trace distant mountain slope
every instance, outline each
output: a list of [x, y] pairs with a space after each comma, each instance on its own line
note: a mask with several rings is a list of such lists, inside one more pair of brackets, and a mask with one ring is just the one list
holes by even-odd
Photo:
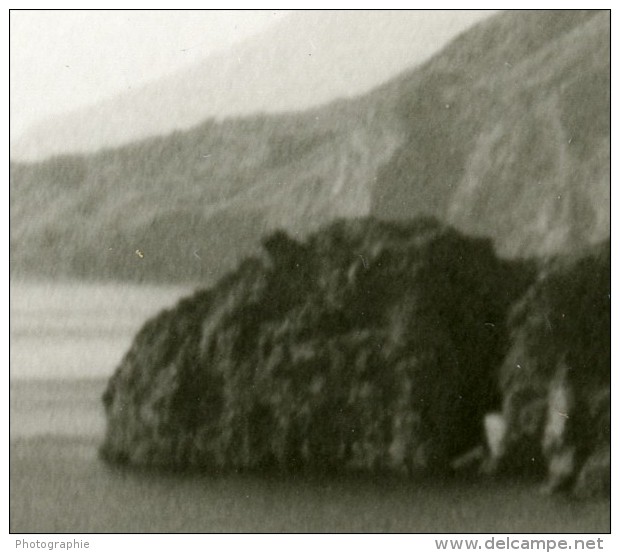
[[511, 256], [530, 253], [552, 253], [560, 249], [575, 248], [608, 235], [610, 220], [610, 36], [609, 13], [558, 11], [506, 14], [487, 25], [481, 25], [452, 43], [443, 53], [415, 74], [391, 85], [399, 91], [398, 110], [408, 122], [408, 136], [389, 164], [383, 167], [373, 194], [373, 213], [381, 217], [407, 218], [420, 211], [437, 213], [465, 231], [496, 237], [501, 252]]
[[404, 70], [420, 63], [436, 52], [458, 33], [492, 12], [476, 11], [320, 11], [298, 11], [274, 27], [228, 51], [211, 56], [200, 63], [154, 82], [125, 92], [108, 100], [38, 124], [12, 146], [11, 158], [25, 160], [42, 159], [50, 155], [95, 151], [100, 148], [122, 145], [131, 141], [191, 127], [210, 117], [222, 118], [259, 112], [270, 113], [305, 109], [342, 97], [364, 93]]
[[256, 250], [261, 235], [280, 226], [302, 234], [340, 216], [364, 215], [370, 211], [370, 184], [367, 180], [398, 146], [398, 136], [384, 128], [390, 114], [361, 112], [356, 104], [342, 104], [327, 110], [291, 116], [263, 117], [206, 123], [193, 130], [86, 157], [61, 157], [35, 164], [11, 164], [11, 253], [14, 269], [21, 273], [72, 275], [82, 277], [163, 280], [212, 279], [233, 267], [239, 258]]
[[206, 122], [195, 128], [88, 156], [60, 157], [35, 164], [13, 163], [11, 169], [11, 260], [14, 273], [147, 280], [212, 280], [234, 266], [241, 257], [256, 250], [261, 235], [281, 226], [300, 236], [336, 218], [370, 214], [386, 219], [433, 215], [467, 232], [491, 236], [501, 254], [515, 256], [578, 250], [609, 235], [610, 216], [609, 143], [610, 27], [609, 12], [579, 11], [519, 12], [500, 14], [466, 32], [426, 64], [357, 99], [342, 101], [301, 113], [264, 115]]

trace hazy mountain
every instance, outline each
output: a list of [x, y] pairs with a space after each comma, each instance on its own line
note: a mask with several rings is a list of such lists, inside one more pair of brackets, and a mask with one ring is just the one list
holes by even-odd
[[381, 168], [378, 185], [373, 188], [373, 213], [382, 217], [408, 217], [419, 211], [438, 213], [465, 231], [493, 236], [503, 254], [551, 253], [563, 249], [575, 249], [609, 235], [610, 218], [610, 12], [535, 11], [505, 14], [459, 38], [423, 69], [389, 86], [398, 92], [397, 112], [407, 122], [408, 136], [388, 164]]
[[293, 14], [281, 23], [227, 51], [209, 57], [201, 63], [87, 108], [44, 121], [34, 127], [12, 146], [12, 159], [40, 159], [55, 154], [95, 151], [102, 147], [116, 146], [135, 140], [193, 126], [210, 117], [224, 118], [232, 115], [299, 110], [319, 105], [338, 97], [352, 96], [369, 90], [404, 70], [424, 61], [458, 33], [491, 12], [477, 11], [302, 11]]
[[300, 236], [338, 217], [373, 215], [383, 218], [409, 218], [421, 214], [433, 215], [467, 232], [491, 236], [501, 254], [511, 256], [578, 250], [610, 235], [610, 12], [564, 11], [503, 12], [463, 34], [425, 64], [356, 99], [344, 100], [300, 113], [209, 120], [191, 129], [86, 156], [61, 157], [33, 164], [11, 164], [11, 254], [15, 273], [62, 274], [93, 278], [123, 278], [157, 280], [212, 279], [233, 266], [242, 256], [255, 251], [261, 235], [280, 226]]

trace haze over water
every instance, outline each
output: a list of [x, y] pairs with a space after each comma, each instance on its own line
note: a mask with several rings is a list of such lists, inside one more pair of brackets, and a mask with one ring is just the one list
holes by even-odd
[[135, 334], [147, 319], [166, 307], [170, 307], [182, 296], [191, 292], [191, 286], [159, 286], [140, 284], [65, 282], [29, 282], [11, 281], [11, 330], [10, 371], [11, 379], [50, 379], [69, 378], [88, 379], [109, 377], [129, 347]]

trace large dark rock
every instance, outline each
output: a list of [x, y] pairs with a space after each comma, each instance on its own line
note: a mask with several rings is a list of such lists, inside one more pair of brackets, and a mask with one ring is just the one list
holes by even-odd
[[523, 470], [527, 468], [548, 473], [547, 490], [568, 489], [581, 496], [610, 492], [610, 426], [611, 374], [610, 293], [611, 287], [610, 242], [606, 241], [584, 255], [556, 258], [543, 265], [537, 280], [514, 307], [509, 320], [511, 345], [500, 371], [500, 386], [503, 397], [503, 413], [506, 429], [499, 451], [491, 463], [497, 469]]
[[419, 471], [448, 469], [451, 461], [481, 442], [483, 414], [501, 405], [493, 374], [508, 348], [504, 319], [508, 307], [532, 280], [533, 272], [527, 264], [503, 263], [495, 256], [489, 240], [468, 238], [430, 219], [396, 225], [367, 219], [337, 222], [299, 243], [280, 231], [264, 241], [264, 257], [248, 260], [211, 289], [199, 292], [146, 323], [110, 381], [104, 399], [108, 426], [101, 452], [108, 460], [138, 465], [215, 470], [300, 469], [324, 470], [341, 469]]

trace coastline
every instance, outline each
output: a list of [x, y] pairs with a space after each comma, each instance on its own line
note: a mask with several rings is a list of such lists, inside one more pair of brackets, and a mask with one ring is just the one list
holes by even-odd
[[[62, 380], [46, 381], [49, 388], [41, 387], [41, 381], [11, 382], [19, 391], [11, 397], [13, 415], [10, 454], [10, 532], [76, 533], [247, 532], [368, 532], [445, 533], [554, 532], [605, 533], [610, 531], [610, 499], [576, 502], [564, 497], [539, 495], [535, 483], [491, 478], [451, 479], [444, 481], [416, 481], [404, 478], [353, 475], [326, 477], [290, 474], [285, 476], [236, 474], [218, 475], [161, 473], [128, 469], [106, 465], [97, 455], [104, 423], [102, 407], [98, 427], [83, 414], [100, 409], [99, 394], [106, 380]], [[29, 432], [24, 418], [18, 422], [14, 410], [15, 401], [25, 413], [33, 405], [39, 406], [30, 416], [38, 420], [39, 432]], [[74, 417], [49, 417], [45, 427], [40, 427], [46, 409], [58, 411], [62, 403]]]

